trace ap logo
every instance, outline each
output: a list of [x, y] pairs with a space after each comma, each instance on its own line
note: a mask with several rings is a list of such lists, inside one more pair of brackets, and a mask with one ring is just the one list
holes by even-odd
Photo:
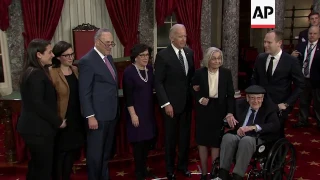
[[251, 0], [251, 28], [275, 28], [275, 0]]

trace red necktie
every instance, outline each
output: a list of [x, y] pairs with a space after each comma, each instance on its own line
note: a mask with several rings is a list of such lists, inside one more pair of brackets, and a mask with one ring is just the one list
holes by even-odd
[[111, 64], [106, 56], [104, 57], [104, 61], [108, 68], [114, 79], [115, 81], [116, 79], [116, 77], [115, 72]]

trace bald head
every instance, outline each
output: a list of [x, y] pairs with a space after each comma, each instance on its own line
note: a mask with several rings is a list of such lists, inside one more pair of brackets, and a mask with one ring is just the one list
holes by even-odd
[[176, 48], [181, 49], [186, 46], [186, 37], [187, 39], [186, 29], [184, 25], [182, 24], [176, 24], [172, 26], [169, 33], [169, 37], [171, 42]]
[[308, 34], [308, 38], [309, 42], [313, 43], [313, 42], [317, 41], [320, 37], [320, 30], [319, 26], [311, 26], [309, 29]]

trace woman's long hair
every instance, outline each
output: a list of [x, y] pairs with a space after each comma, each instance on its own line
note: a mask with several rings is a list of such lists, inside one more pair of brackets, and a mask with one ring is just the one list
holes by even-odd
[[61, 66], [61, 61], [58, 59], [57, 58], [59, 57], [66, 51], [70, 48], [72, 48], [72, 45], [70, 43], [63, 41], [59, 41], [59, 42], [54, 45], [56, 46], [54, 46], [52, 51], [55, 56], [55, 57], [52, 58], [52, 62], [53, 68], [57, 68]]
[[27, 50], [26, 58], [23, 64], [22, 73], [21, 71], [20, 80], [20, 85], [26, 80], [33, 70], [35, 70], [35, 69], [44, 71], [47, 76], [49, 77], [48, 70], [44, 67], [43, 67], [38, 58], [37, 55], [38, 52], [43, 54], [46, 50], [47, 46], [51, 44], [50, 42], [43, 39], [33, 39], [29, 44]]

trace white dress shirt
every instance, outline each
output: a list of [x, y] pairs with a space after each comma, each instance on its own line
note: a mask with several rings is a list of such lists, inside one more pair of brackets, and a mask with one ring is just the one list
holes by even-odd
[[[317, 46], [318, 40], [312, 43], [309, 42], [308, 43], [305, 49], [303, 62], [305, 62], [305, 61], [307, 57], [307, 53], [309, 48], [311, 44], [313, 45], [312, 48], [312, 49], [309, 61], [309, 65], [308, 69], [309, 67], [309, 73], [310, 71], [314, 56]], [[305, 76], [306, 78], [310, 78], [310, 73], [306, 76]], [[304, 75], [304, 70], [302, 67], [302, 71]]]
[[273, 61], [272, 74], [272, 76], [278, 64], [282, 54], [282, 50], [280, 50], [278, 54], [274, 56], [273, 56], [269, 54], [269, 55], [266, 62], [266, 72], [268, 68], [268, 66], [270, 62], [271, 57], [274, 57], [275, 59]]

